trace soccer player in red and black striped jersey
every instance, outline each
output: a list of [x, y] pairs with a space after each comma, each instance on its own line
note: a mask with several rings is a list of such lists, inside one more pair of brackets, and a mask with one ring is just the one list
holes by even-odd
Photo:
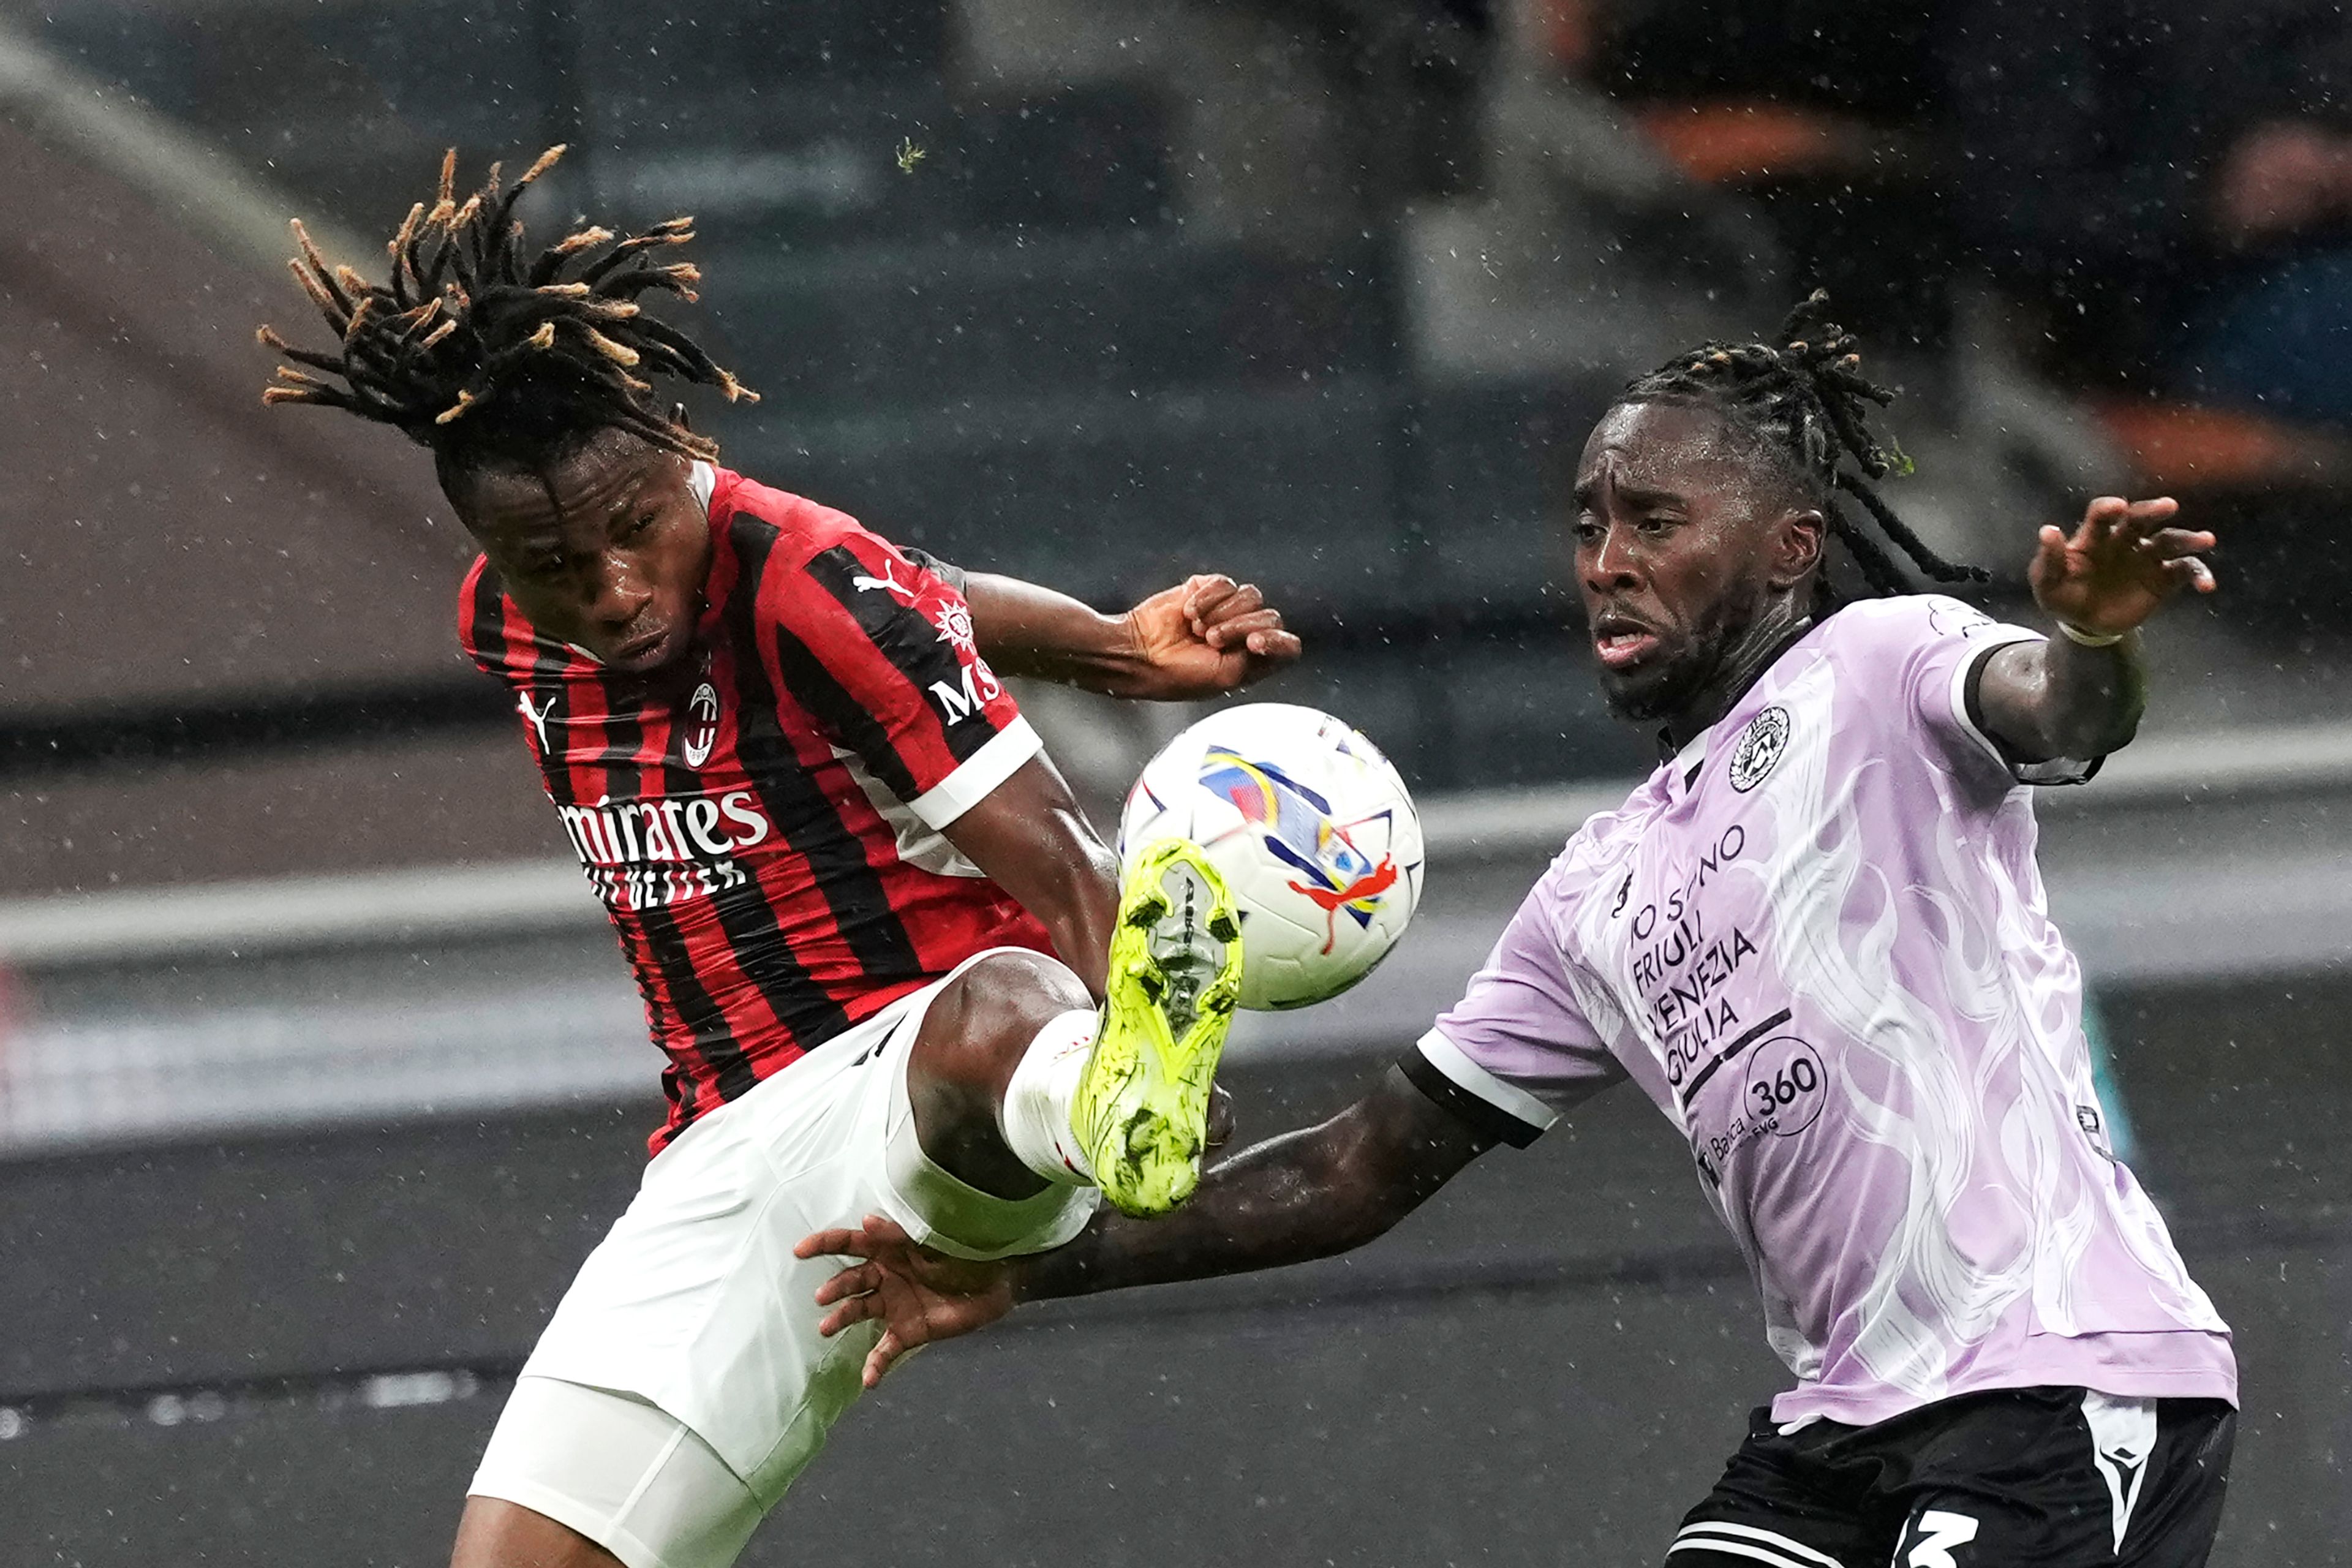
[[1031, 674], [1129, 697], [1182, 699], [1229, 690], [1296, 656], [1298, 644], [1255, 589], [1203, 575], [1113, 617], [1033, 584], [963, 573], [875, 535], [844, 514], [717, 467], [715, 447], [652, 402], [654, 374], [749, 394], [688, 338], [639, 308], [646, 293], [690, 294], [694, 268], [658, 258], [690, 236], [684, 219], [624, 239], [591, 227], [530, 256], [511, 208], [553, 152], [513, 186], [456, 199], [453, 160], [394, 239], [386, 285], [324, 266], [306, 238], [295, 271], [341, 341], [331, 354], [262, 339], [294, 363], [266, 399], [332, 405], [403, 429], [432, 451], [442, 489], [483, 551], [460, 591], [460, 640], [478, 666], [508, 686], [550, 796], [621, 939], [663, 1052], [668, 1112], [637, 1198], [583, 1268], [520, 1376], [473, 1484], [453, 1560], [461, 1568], [726, 1568], [856, 1393], [865, 1345], [821, 1337], [812, 1290], [829, 1268], [791, 1255], [803, 1233], [883, 1212], [939, 1249], [982, 1260], [1058, 1247], [1087, 1221], [1098, 1191], [1132, 1214], [1165, 1213], [1197, 1182], [1212, 1082], [1237, 987], [1242, 941], [1227, 892], [1196, 848], [1174, 840], [1138, 855], [1124, 882], [998, 674]]
[[[506, 568], [478, 559], [461, 591], [460, 637], [475, 662], [510, 688], [550, 795], [623, 942], [669, 1065], [662, 1075], [670, 1117], [652, 1141], [656, 1152], [699, 1116], [987, 947], [1081, 948], [1100, 873], [1091, 844], [1068, 844], [1012, 880], [1045, 910], [1066, 911], [1059, 931], [961, 852], [941, 829], [982, 827], [1001, 810], [1028, 817], [1065, 810], [1039, 740], [978, 646], [982, 636], [1006, 662], [1002, 600], [1025, 600], [1024, 627], [1045, 619], [1068, 651], [1117, 655], [1128, 627], [1022, 584], [964, 575], [888, 543], [841, 513], [698, 461], [614, 466], [613, 508], [652, 538], [642, 587], [610, 574], [605, 620], [567, 614], [577, 584], [556, 531], [536, 531], [555, 511], [595, 513], [604, 498], [548, 496], [530, 479], [475, 479], [468, 514]], [[1192, 634], [1178, 595], [1142, 607], [1168, 647]], [[1186, 680], [1147, 667], [1133, 683], [1169, 696], [1215, 689], [1222, 671]], [[1257, 602], [1207, 578], [1187, 589], [1206, 617]]]

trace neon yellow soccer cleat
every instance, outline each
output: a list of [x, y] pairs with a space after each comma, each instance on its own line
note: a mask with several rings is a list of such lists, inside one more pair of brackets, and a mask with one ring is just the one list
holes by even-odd
[[1107, 996], [1094, 1051], [1072, 1100], [1071, 1121], [1105, 1196], [1125, 1214], [1148, 1218], [1170, 1212], [1190, 1197], [1199, 1181], [1212, 1087], [1240, 991], [1243, 935], [1225, 881], [1198, 847], [1172, 837], [1144, 847], [1128, 869], [1108, 956]]

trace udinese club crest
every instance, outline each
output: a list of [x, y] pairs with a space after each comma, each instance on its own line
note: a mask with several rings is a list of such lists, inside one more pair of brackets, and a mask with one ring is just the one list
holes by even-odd
[[699, 767], [707, 762], [714, 747], [719, 731], [719, 701], [715, 684], [706, 680], [697, 686], [688, 703], [686, 720], [681, 731], [681, 749], [684, 761], [690, 767]]
[[1768, 777], [1786, 749], [1792, 725], [1788, 710], [1777, 705], [1763, 709], [1747, 723], [1735, 746], [1728, 770], [1728, 779], [1735, 791], [1746, 794]]

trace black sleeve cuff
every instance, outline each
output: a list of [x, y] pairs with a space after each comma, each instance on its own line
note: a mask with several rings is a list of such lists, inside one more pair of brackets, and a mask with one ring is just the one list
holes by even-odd
[[1966, 722], [1997, 750], [2003, 763], [2016, 781], [2030, 785], [2053, 786], [2085, 784], [2095, 777], [2104, 763], [2104, 755], [2089, 759], [2055, 758], [2034, 763], [2019, 758], [2006, 743], [1987, 726], [1981, 708], [1979, 691], [1984, 668], [1992, 655], [2017, 643], [2002, 641], [1982, 650], [1971, 660], [1962, 687]]
[[968, 579], [965, 570], [948, 563], [919, 548], [902, 545], [898, 547], [901, 554], [915, 564], [944, 581], [961, 595], [968, 595]]
[[1398, 1064], [1404, 1076], [1427, 1097], [1483, 1137], [1517, 1148], [1527, 1148], [1540, 1135], [1543, 1129], [1534, 1127], [1457, 1085], [1436, 1068], [1420, 1049], [1408, 1050]]

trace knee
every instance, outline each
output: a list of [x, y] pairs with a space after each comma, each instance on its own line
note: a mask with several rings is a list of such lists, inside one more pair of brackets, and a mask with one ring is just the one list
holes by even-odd
[[919, 1102], [943, 1094], [939, 1105], [992, 1104], [1035, 1036], [1053, 1017], [1094, 1005], [1084, 986], [1067, 967], [1043, 952], [1008, 952], [989, 954], [961, 973], [935, 999], [919, 1032], [910, 1066], [910, 1087]]
[[922, 1033], [938, 1037], [937, 1047], [945, 1054], [991, 1064], [1008, 1056], [1015, 1059], [1045, 1024], [1064, 1013], [1092, 1007], [1094, 1001], [1073, 972], [1051, 955], [1027, 951], [1008, 951], [988, 954], [961, 972], [935, 1000]]

